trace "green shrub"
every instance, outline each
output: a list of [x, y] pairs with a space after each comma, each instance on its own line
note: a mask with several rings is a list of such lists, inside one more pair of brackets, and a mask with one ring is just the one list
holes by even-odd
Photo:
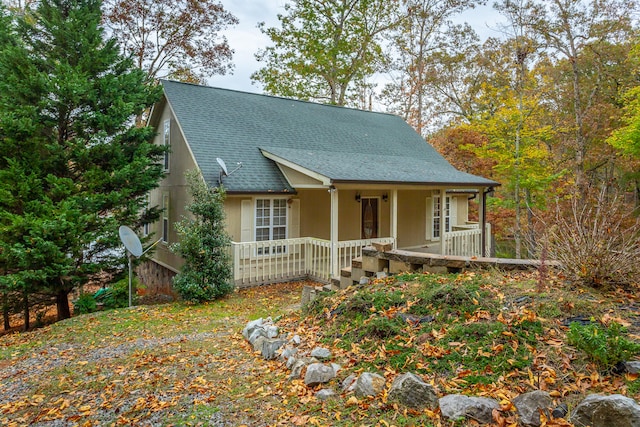
[[91, 313], [97, 310], [97, 304], [93, 294], [87, 293], [82, 293], [77, 300], [74, 301], [74, 314], [84, 314]]
[[626, 328], [619, 324], [613, 323], [608, 327], [595, 323], [585, 325], [575, 322], [571, 324], [567, 335], [569, 344], [572, 345], [586, 353], [587, 357], [601, 368], [607, 370], [613, 368], [617, 363], [629, 360], [631, 357], [640, 353], [640, 344], [631, 341], [623, 336], [626, 332]]
[[[102, 304], [105, 309], [110, 309], [128, 307], [129, 303], [129, 289], [128, 278], [124, 278], [114, 283], [109, 287], [98, 290], [94, 295], [95, 301]], [[132, 300], [133, 304], [136, 304], [138, 300], [136, 289], [140, 286], [138, 281], [134, 278], [132, 282]]]
[[233, 291], [234, 287], [231, 259], [229, 254], [230, 238], [225, 228], [225, 222], [224, 203], [225, 193], [223, 188], [213, 188], [207, 185], [198, 171], [189, 171], [186, 176], [193, 202], [186, 206], [186, 210], [192, 213], [191, 217], [185, 217], [175, 225], [180, 241], [171, 246], [171, 250], [182, 257], [185, 262], [181, 270], [174, 279], [173, 285], [178, 294], [186, 301], [194, 303], [202, 303], [215, 300]]

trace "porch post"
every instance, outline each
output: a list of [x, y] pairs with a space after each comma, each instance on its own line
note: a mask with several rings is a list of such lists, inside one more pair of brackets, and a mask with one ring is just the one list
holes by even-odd
[[446, 209], [446, 189], [441, 187], [440, 192], [440, 255], [446, 255], [446, 244], [445, 239], [447, 231], [446, 230], [446, 218], [448, 213]]
[[331, 186], [329, 190], [331, 197], [331, 219], [330, 223], [331, 259], [331, 268], [330, 270], [331, 278], [337, 278], [340, 274], [339, 268], [338, 237], [338, 191], [335, 187]]
[[390, 234], [394, 241], [394, 249], [397, 248], [397, 236], [398, 218], [397, 211], [398, 207], [397, 196], [397, 190], [393, 189], [391, 193], [391, 203], [390, 210], [391, 208], [390, 217], [390, 228], [391, 226]]
[[479, 188], [480, 195], [479, 206], [479, 220], [481, 231], [481, 240], [480, 255], [483, 257], [488, 256], [486, 253], [486, 238], [487, 240], [486, 231], [486, 197], [485, 188]]

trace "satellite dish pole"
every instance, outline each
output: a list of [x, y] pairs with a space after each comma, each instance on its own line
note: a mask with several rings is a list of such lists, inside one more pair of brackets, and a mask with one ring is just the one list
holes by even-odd
[[119, 227], [119, 235], [121, 240], [127, 251], [128, 264], [129, 278], [128, 282], [129, 300], [129, 307], [132, 307], [132, 257], [140, 257], [162, 240], [160, 238], [145, 250], [143, 251], [142, 245], [139, 238], [132, 229], [124, 225]]

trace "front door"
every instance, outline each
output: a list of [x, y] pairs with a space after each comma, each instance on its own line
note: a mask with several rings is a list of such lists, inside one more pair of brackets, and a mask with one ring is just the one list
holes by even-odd
[[361, 238], [365, 239], [378, 238], [378, 198], [369, 198], [361, 197]]

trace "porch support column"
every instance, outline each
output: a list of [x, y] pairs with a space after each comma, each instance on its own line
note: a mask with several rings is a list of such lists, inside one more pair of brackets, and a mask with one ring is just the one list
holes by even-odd
[[446, 209], [446, 188], [442, 188], [440, 191], [440, 255], [446, 255], [446, 232], [447, 234], [446, 227], [446, 218], [448, 213]]
[[486, 253], [486, 238], [487, 240], [486, 231], [486, 197], [485, 188], [479, 188], [480, 197], [478, 209], [479, 211], [479, 220], [481, 231], [481, 242], [480, 253], [481, 257], [489, 256]]
[[339, 265], [338, 238], [338, 200], [339, 202], [338, 191], [335, 187], [331, 186], [329, 190], [331, 198], [331, 213], [330, 230], [331, 252], [331, 269], [330, 273], [332, 278], [336, 278], [340, 277]]
[[398, 221], [398, 213], [397, 215], [398, 203], [397, 198], [398, 192], [394, 189], [391, 193], [391, 203], [390, 210], [391, 208], [390, 217], [390, 234], [394, 241], [394, 249], [397, 249]]

